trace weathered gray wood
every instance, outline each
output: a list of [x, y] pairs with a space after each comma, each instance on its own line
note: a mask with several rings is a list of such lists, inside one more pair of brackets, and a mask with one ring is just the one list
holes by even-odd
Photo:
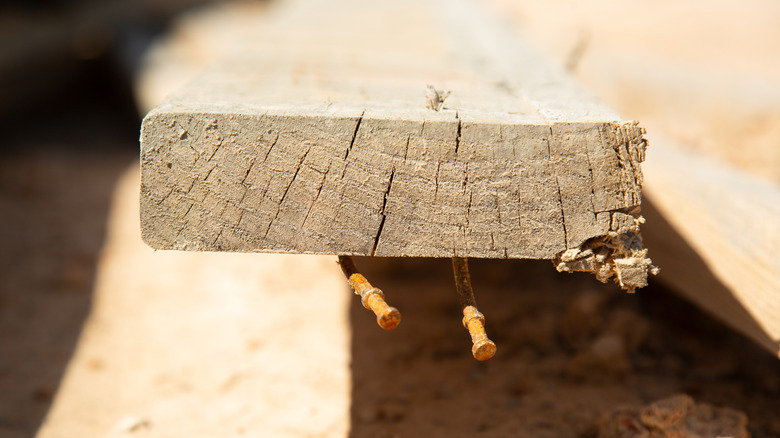
[[[643, 129], [626, 121], [581, 88], [499, 20], [467, 0], [370, 2], [351, 0], [320, 2], [302, 0], [285, 4], [234, 42], [225, 58], [187, 88], [148, 114], [142, 126], [142, 226], [144, 241], [158, 249], [316, 253], [392, 256], [527, 258], [550, 259], [632, 225], [640, 203], [641, 173], [638, 165], [644, 158]], [[452, 91], [441, 111], [426, 109], [426, 85]]]

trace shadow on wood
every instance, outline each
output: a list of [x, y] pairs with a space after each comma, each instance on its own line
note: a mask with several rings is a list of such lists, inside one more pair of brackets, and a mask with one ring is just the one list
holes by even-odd
[[[673, 289], [677, 293], [759, 344], [776, 355], [780, 352], [780, 345], [777, 340], [771, 338], [742, 304], [734, 297], [733, 292], [718, 279], [707, 264], [678, 231], [658, 211], [650, 198], [646, 197], [643, 201], [642, 215], [648, 220], [643, 228], [644, 243], [649, 249], [654, 260], [662, 268], [656, 279]], [[724, 316], [724, 312], [728, 312], [728, 316]]]
[[0, 253], [0, 391], [0, 435], [7, 437], [33, 436], [47, 414], [69, 362], [77, 346], [84, 322], [90, 311], [99, 255], [103, 242], [108, 211], [115, 179], [130, 158], [130, 154], [97, 155], [50, 150], [35, 152], [28, 151], [22, 155], [5, 157], [0, 164], [0, 237], [4, 249]]

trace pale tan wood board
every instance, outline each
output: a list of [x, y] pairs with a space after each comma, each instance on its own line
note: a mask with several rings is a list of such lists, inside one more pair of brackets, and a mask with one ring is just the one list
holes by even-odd
[[643, 230], [655, 261], [663, 268], [658, 278], [672, 286], [685, 297], [746, 335], [776, 355], [780, 355], [780, 188], [775, 184], [755, 177], [726, 164], [694, 152], [686, 151], [663, 138], [653, 142], [653, 150], [644, 166], [648, 181], [646, 194], [653, 209]]
[[240, 436], [255, 433], [277, 437], [345, 437], [349, 429], [350, 389], [350, 332], [347, 307], [352, 297], [334, 256], [164, 252], [151, 250], [138, 238], [138, 166], [129, 166], [117, 183], [95, 284], [93, 305], [51, 408], [36, 436], [42, 438], [97, 437], [114, 438], [187, 436], [191, 437]]

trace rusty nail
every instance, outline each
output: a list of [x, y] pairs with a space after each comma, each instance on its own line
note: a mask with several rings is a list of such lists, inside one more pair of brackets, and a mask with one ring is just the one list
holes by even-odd
[[384, 294], [380, 289], [373, 287], [363, 275], [359, 273], [351, 256], [338, 256], [338, 262], [355, 293], [361, 297], [361, 302], [364, 307], [373, 311], [377, 318], [377, 322], [379, 326], [386, 330], [393, 330], [401, 321], [401, 314], [397, 309], [388, 305], [384, 299]]
[[484, 328], [485, 318], [483, 314], [477, 309], [469, 275], [467, 258], [453, 257], [452, 259], [457, 293], [464, 316], [462, 322], [464, 326], [469, 332], [473, 342], [472, 353], [475, 359], [482, 361], [487, 360], [494, 356], [497, 348], [495, 343], [488, 338]]

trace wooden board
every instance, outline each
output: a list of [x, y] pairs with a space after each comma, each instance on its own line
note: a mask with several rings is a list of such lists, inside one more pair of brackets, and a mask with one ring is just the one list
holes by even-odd
[[[642, 178], [639, 164], [644, 158], [643, 129], [624, 120], [580, 87], [516, 34], [513, 28], [467, 0], [449, 2], [401, 0], [387, 4], [344, 0], [326, 3], [302, 0], [282, 3], [268, 18], [238, 32], [242, 37], [225, 46], [226, 56], [188, 87], [146, 115], [142, 129], [142, 227], [144, 240], [154, 248], [208, 251], [246, 251], [435, 257], [552, 258], [624, 228], [638, 210]], [[441, 112], [425, 108], [426, 85], [452, 91]]]
[[[334, 257], [260, 254], [192, 253], [151, 250], [137, 238], [139, 172], [137, 166], [128, 166], [116, 185], [91, 301], [84, 300], [90, 317], [70, 322], [81, 332], [76, 348], [43, 352], [32, 357], [67, 363], [61, 382], [43, 386], [35, 364], [18, 364], [17, 379], [32, 381], [33, 388], [44, 387], [56, 396], [37, 433], [38, 421], [26, 432], [12, 433], [21, 421], [9, 421], [15, 411], [1, 411], [0, 436], [52, 438], [77, 437], [129, 438], [262, 436], [267, 437], [348, 437], [350, 428], [351, 354], [350, 304], [360, 300], [351, 293]], [[20, 402], [20, 397], [6, 397], [7, 403], [39, 408], [41, 401]], [[4, 363], [15, 364], [14, 349], [4, 349]], [[53, 312], [48, 321], [36, 320], [42, 327], [66, 316]], [[46, 301], [53, 309], [64, 301], [53, 302], [48, 288]], [[110, 185], [113, 178], [103, 177], [99, 182]], [[28, 332], [41, 330], [30, 322]], [[373, 316], [360, 313], [373, 325]], [[23, 307], [30, 309], [29, 297]]]
[[685, 297], [780, 357], [780, 189], [777, 185], [742, 172], [732, 167], [696, 153], [687, 152], [663, 139], [655, 140], [646, 165], [648, 207], [645, 211], [649, 223], [643, 230], [654, 260], [663, 268], [657, 279], [669, 284]]

